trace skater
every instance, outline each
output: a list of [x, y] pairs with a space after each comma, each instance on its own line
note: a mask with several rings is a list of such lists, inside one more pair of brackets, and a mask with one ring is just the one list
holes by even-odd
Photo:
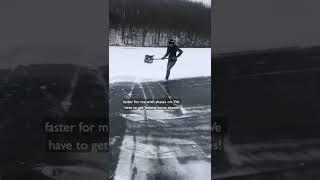
[[[163, 60], [169, 55], [167, 66], [166, 76], [165, 79], [168, 80], [169, 78], [171, 68], [175, 65], [176, 62], [178, 57], [180, 57], [183, 52], [175, 43], [173, 39], [170, 39], [170, 41], [168, 43], [167, 51], [163, 58], [161, 59]], [[176, 53], [179, 52], [179, 53], [177, 56]]]

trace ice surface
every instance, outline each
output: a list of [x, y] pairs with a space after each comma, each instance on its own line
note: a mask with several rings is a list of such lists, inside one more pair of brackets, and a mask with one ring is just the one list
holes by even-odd
[[190, 1], [197, 2], [201, 2], [206, 5], [209, 6], [211, 6], [211, 0], [188, 0]]
[[[111, 46], [109, 49], [109, 83], [124, 81], [133, 81], [164, 80], [166, 71], [167, 60], [156, 60], [151, 64], [144, 63], [144, 59], [145, 55], [154, 55], [155, 58], [161, 58], [166, 52], [166, 48], [140, 47], [120, 47]], [[211, 48], [181, 48], [183, 52], [182, 56], [178, 60], [175, 66], [171, 70], [170, 79], [189, 78], [194, 77], [198, 77], [211, 76]]]

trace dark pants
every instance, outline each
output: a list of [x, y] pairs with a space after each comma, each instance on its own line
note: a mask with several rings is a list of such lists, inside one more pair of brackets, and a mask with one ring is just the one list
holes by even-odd
[[175, 65], [176, 61], [177, 60], [170, 60], [169, 58], [167, 65], [166, 78], [164, 79], [168, 80], [169, 78], [171, 68]]

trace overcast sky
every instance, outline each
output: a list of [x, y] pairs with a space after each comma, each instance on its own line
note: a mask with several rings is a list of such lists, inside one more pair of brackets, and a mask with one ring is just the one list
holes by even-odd
[[84, 64], [106, 64], [106, 60], [104, 56], [105, 51], [104, 47], [106, 14], [106, 1], [102, 0], [94, 0], [90, 1], [86, 0], [0, 0], [0, 20], [1, 24], [0, 33], [0, 68], [3, 68], [11, 62], [18, 64], [33, 62], [41, 63], [54, 62], [68, 62]]
[[320, 45], [320, 25], [319, 21], [320, 13], [319, 9], [320, 5], [320, 0], [215, 0], [214, 5], [214, 13], [212, 21], [213, 25], [214, 51], [217, 54], [224, 52], [259, 49], [276, 48], [290, 46], [301, 46]]

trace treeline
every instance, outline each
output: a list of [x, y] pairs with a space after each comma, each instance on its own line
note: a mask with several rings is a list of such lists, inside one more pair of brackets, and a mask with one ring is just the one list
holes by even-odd
[[185, 0], [110, 0], [110, 23], [109, 44], [112, 45], [139, 46], [166, 46], [168, 39], [173, 38], [182, 47], [210, 47], [211, 41], [210, 30], [211, 16], [210, 18], [211, 8], [200, 3], [197, 3]]

